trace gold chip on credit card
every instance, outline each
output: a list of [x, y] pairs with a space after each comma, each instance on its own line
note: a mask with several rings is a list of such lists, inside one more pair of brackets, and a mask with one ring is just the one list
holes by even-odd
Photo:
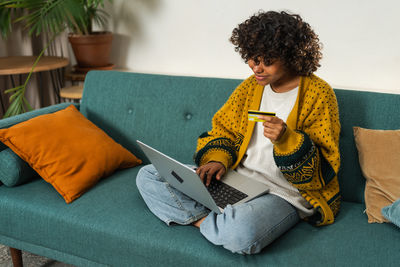
[[260, 119], [257, 117], [261, 115], [268, 116], [276, 116], [276, 113], [270, 112], [265, 112], [254, 110], [249, 110], [248, 113], [248, 120], [250, 121], [261, 122], [265, 122], [265, 120]]

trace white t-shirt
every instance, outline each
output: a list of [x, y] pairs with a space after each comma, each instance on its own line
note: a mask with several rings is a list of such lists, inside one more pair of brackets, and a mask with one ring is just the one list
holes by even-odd
[[[270, 193], [278, 196], [286, 200], [298, 209], [301, 218], [312, 215], [315, 211], [312, 207], [300, 194], [298, 190], [287, 181], [275, 163], [273, 156], [273, 145], [271, 141], [263, 135], [264, 128], [262, 123], [257, 122], [246, 153], [246, 154], [237, 168], [236, 171], [244, 175], [248, 176], [265, 184], [270, 187]], [[264, 89], [259, 111], [275, 112], [277, 116], [285, 122], [294, 106], [298, 92], [298, 87], [285, 93], [277, 93], [273, 91], [269, 84]]]

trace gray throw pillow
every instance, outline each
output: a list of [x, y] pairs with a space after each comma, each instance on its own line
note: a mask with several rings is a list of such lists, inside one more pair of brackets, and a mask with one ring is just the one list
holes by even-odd
[[17, 155], [9, 148], [8, 148], [0, 152], [0, 181], [6, 186], [11, 187], [23, 184], [33, 179], [37, 174], [30, 166]]

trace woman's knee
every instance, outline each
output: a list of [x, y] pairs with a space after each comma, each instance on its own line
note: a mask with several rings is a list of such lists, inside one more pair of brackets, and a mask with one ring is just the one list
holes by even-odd
[[261, 248], [259, 242], [263, 235], [266, 235], [260, 229], [260, 222], [255, 221], [252, 217], [248, 217], [247, 220], [242, 220], [239, 225], [228, 225], [224, 232], [226, 242], [223, 246], [234, 253], [243, 254], [255, 254], [259, 252], [266, 244]]
[[281, 236], [285, 232], [298, 222], [298, 216], [295, 211], [291, 214], [289, 214], [274, 225], [263, 224], [255, 218], [250, 217], [246, 220], [241, 222], [241, 227], [233, 226], [229, 227], [225, 233], [228, 237], [226, 239], [226, 243], [224, 247], [235, 253], [244, 254], [257, 254], [265, 247]]
[[260, 252], [264, 247], [268, 245], [298, 222], [299, 219], [296, 210], [293, 208], [279, 214], [266, 210], [262, 202], [258, 201], [253, 201], [249, 203], [235, 207], [229, 206], [225, 209], [223, 214], [211, 216], [205, 220], [201, 226], [201, 230], [204, 236], [213, 243], [218, 245], [222, 245], [227, 249], [235, 253], [244, 254], [255, 254]]
[[153, 180], [157, 178], [158, 174], [157, 170], [156, 170], [152, 164], [150, 164], [141, 168], [138, 173], [136, 177], [136, 184], [139, 189], [145, 188], [145, 184], [150, 180]]
[[225, 209], [223, 214], [219, 214], [211, 213], [202, 224], [200, 227], [201, 232], [208, 240], [216, 245], [220, 245], [234, 253], [247, 254], [257, 253], [259, 251], [249, 250], [259, 237], [259, 222], [257, 222], [250, 216], [243, 216], [242, 212], [238, 212], [233, 206], [227, 206]]

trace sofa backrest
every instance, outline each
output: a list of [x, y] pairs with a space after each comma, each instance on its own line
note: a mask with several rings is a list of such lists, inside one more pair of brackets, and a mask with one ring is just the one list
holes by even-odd
[[240, 82], [239, 80], [203, 78], [170, 76], [107, 71], [93, 71], [88, 73], [84, 86], [84, 90], [80, 110], [87, 118], [104, 130], [117, 141], [148, 163], [134, 140], [138, 139], [176, 159], [184, 163], [192, 163], [198, 136], [211, 128], [211, 119], [214, 113], [223, 105], [225, 101]]
[[[207, 78], [144, 74], [109, 71], [90, 71], [86, 77], [81, 106], [81, 112], [118, 142], [148, 163], [145, 157], [134, 141], [138, 139], [182, 162], [192, 164], [195, 150], [197, 137], [204, 132], [211, 129], [211, 119], [214, 114], [225, 102], [232, 92], [241, 81], [233, 79]], [[400, 95], [396, 95], [335, 89], [339, 105], [342, 128], [340, 143], [342, 161], [339, 179], [344, 200], [358, 202], [363, 202], [365, 182], [360, 170], [357, 152], [354, 142], [352, 127], [357, 126], [376, 129], [400, 129], [400, 118], [395, 112], [400, 101]]]
[[400, 117], [398, 113], [400, 105], [400, 95], [394, 94], [368, 92], [334, 89], [338, 100], [341, 125], [340, 147], [341, 153], [341, 168], [339, 174], [339, 180], [343, 196], [345, 200], [362, 203], [364, 202], [365, 179], [362, 175], [359, 164], [357, 151], [354, 140], [353, 127], [357, 126], [370, 129], [379, 129], [383, 130], [400, 129]]

